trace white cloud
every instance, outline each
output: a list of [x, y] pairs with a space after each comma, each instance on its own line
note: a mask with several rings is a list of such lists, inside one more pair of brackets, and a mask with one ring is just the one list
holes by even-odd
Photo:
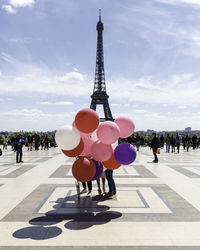
[[70, 102], [65, 101], [61, 102], [57, 102], [53, 103], [56, 105], [60, 105], [63, 106], [61, 105], [65, 106], [69, 106], [74, 105], [73, 102]]
[[122, 105], [118, 103], [113, 103], [109, 106], [116, 107], [118, 107]]
[[1, 129], [6, 131], [8, 130], [17, 131], [21, 130], [30, 131], [32, 130], [37, 131], [35, 130], [40, 131], [55, 130], [64, 125], [71, 125], [73, 121], [75, 116], [75, 112], [53, 113], [45, 113], [42, 111], [38, 109], [12, 109], [14, 110], [6, 111], [0, 111], [0, 117]]
[[200, 6], [200, 1], [198, 0], [154, 0], [157, 2], [169, 4], [174, 5], [178, 5], [182, 4], [193, 5]]
[[44, 101], [42, 102], [37, 102], [37, 104], [42, 105], [51, 105], [53, 103], [48, 101]]
[[67, 101], [57, 102], [53, 102], [45, 101], [43, 102], [37, 102], [37, 104], [44, 105], [55, 105], [66, 106], [70, 106], [75, 104], [72, 102]]
[[178, 105], [180, 106], [175, 107], [178, 109], [186, 109], [186, 106]]
[[7, 12], [11, 14], [16, 14], [16, 11], [12, 6], [8, 5], [3, 5], [2, 8], [3, 9]]
[[33, 7], [34, 3], [35, 5], [35, 0], [10, 0], [9, 2], [11, 6], [12, 4], [12, 6], [17, 8], [24, 7]]
[[[1, 52], [1, 56], [3, 60], [7, 62], [14, 73], [9, 76], [2, 76], [0, 87], [0, 92], [1, 94], [5, 93], [9, 94], [20, 93], [26, 94], [31, 93], [45, 93], [57, 95], [69, 96], [78, 97], [83, 96], [87, 96], [91, 95], [93, 87], [93, 81], [86, 75], [79, 72], [68, 72], [64, 74], [60, 74], [52, 73], [44, 64], [40, 67], [34, 65], [21, 62], [17, 60], [7, 53]], [[64, 103], [58, 103], [55, 105], [71, 105], [71, 103], [66, 102]]]

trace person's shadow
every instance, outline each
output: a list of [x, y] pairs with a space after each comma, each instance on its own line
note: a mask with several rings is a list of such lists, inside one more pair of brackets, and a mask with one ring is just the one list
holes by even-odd
[[43, 240], [57, 237], [59, 235], [62, 233], [62, 229], [55, 225], [62, 221], [66, 221], [68, 222], [64, 225], [66, 229], [71, 230], [82, 230], [94, 226], [109, 223], [112, 219], [116, 219], [122, 216], [121, 212], [113, 211], [108, 211], [111, 207], [104, 205], [99, 205], [98, 202], [103, 202], [108, 199], [106, 196], [102, 196], [98, 195], [91, 198], [83, 197], [79, 200], [77, 199], [77, 195], [73, 195], [63, 198], [59, 198], [54, 206], [53, 205], [54, 210], [50, 210], [43, 216], [38, 217], [30, 220], [29, 222], [32, 226], [24, 228], [18, 230], [13, 233], [13, 237], [20, 239], [25, 239], [29, 238], [35, 240]]

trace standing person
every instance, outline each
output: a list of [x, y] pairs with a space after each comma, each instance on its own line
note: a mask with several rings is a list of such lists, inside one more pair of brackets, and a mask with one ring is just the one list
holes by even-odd
[[178, 133], [177, 131], [176, 136], [176, 141], [177, 153], [179, 153], [180, 147], [180, 141], [181, 139], [179, 134]]
[[79, 193], [82, 194], [83, 194], [87, 192], [87, 188], [88, 186], [88, 191], [87, 196], [90, 197], [92, 196], [92, 181], [88, 181], [87, 183], [87, 187], [86, 184], [86, 182], [82, 182], [83, 190]]
[[153, 162], [156, 163], [158, 162], [158, 158], [157, 155], [160, 144], [160, 142], [157, 136], [156, 137], [156, 133], [153, 133], [152, 135], [153, 137], [151, 141], [151, 148], [153, 151], [154, 158]]
[[39, 135], [35, 133], [34, 136], [35, 146], [35, 150], [39, 150], [40, 136]]
[[162, 135], [160, 136], [160, 140], [161, 148], [165, 147], [164, 146], [164, 136]]
[[182, 138], [183, 149], [185, 150], [186, 146], [186, 136], [184, 134]]
[[106, 176], [105, 171], [103, 171], [102, 176], [98, 179], [97, 180], [98, 192], [101, 196], [102, 192], [100, 184], [100, 178], [102, 180], [103, 194], [106, 194], [105, 187], [105, 182]]
[[3, 149], [6, 149], [7, 150], [8, 139], [6, 135], [3, 139]]
[[191, 139], [188, 135], [187, 133], [185, 140], [186, 142], [186, 149], [188, 153], [189, 151], [190, 143]]
[[16, 152], [16, 163], [23, 163], [22, 159], [22, 155], [23, 155], [22, 149], [24, 142], [24, 140], [22, 136], [18, 135], [16, 139], [16, 144], [15, 148]]
[[27, 140], [28, 138], [28, 150], [32, 151], [33, 137], [31, 134], [29, 134]]
[[107, 168], [105, 172], [106, 174], [106, 178], [108, 183], [109, 191], [106, 195], [108, 196], [112, 196], [116, 194], [116, 189], [115, 182], [113, 178], [113, 170], [108, 169]]
[[193, 150], [196, 149], [197, 145], [197, 135], [196, 134], [192, 136], [192, 144]]
[[47, 149], [49, 149], [49, 138], [47, 134], [44, 139], [44, 150]]
[[139, 151], [140, 143], [140, 137], [138, 133], [136, 135], [136, 145], [137, 151]]
[[172, 134], [170, 139], [171, 139], [170, 143], [172, 147], [172, 152], [175, 152], [176, 140], [173, 134]]
[[170, 140], [171, 142], [170, 138], [169, 133], [168, 133], [165, 140], [166, 144], [166, 152], [169, 153], [170, 151]]

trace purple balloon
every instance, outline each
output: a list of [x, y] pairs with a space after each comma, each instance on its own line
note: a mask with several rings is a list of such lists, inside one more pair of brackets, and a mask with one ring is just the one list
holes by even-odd
[[127, 165], [131, 164], [135, 160], [136, 156], [136, 151], [135, 149], [131, 144], [127, 143], [122, 143], [120, 144], [116, 147], [114, 151], [114, 155], [116, 159], [120, 164]]
[[96, 172], [93, 178], [92, 179], [92, 180], [96, 180], [100, 178], [103, 172], [103, 167], [102, 163], [97, 161], [93, 159], [91, 159], [94, 163], [96, 167]]

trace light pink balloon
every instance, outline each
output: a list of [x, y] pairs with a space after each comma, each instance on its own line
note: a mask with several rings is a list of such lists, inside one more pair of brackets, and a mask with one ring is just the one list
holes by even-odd
[[120, 136], [121, 138], [125, 138], [130, 136], [134, 133], [135, 127], [134, 123], [130, 118], [121, 116], [114, 120], [116, 121], [113, 121], [117, 124], [120, 129]]
[[117, 124], [111, 121], [105, 121], [99, 125], [97, 129], [97, 136], [100, 141], [105, 144], [111, 144], [117, 141], [120, 135], [120, 130]]
[[93, 143], [94, 143], [91, 139], [90, 137], [85, 136], [83, 137], [82, 138], [84, 144], [84, 148], [81, 154], [79, 155], [82, 156], [89, 156], [91, 153], [91, 148]]
[[72, 124], [72, 126], [76, 128], [79, 132], [81, 137], [90, 137], [90, 136], [92, 133], [93, 132], [89, 133], [84, 133], [78, 130], [75, 124], [75, 120]]
[[101, 141], [98, 141], [94, 142], [91, 148], [91, 154], [93, 158], [97, 161], [105, 161], [111, 158], [113, 151], [113, 150], [111, 145], [107, 145], [100, 142]]

